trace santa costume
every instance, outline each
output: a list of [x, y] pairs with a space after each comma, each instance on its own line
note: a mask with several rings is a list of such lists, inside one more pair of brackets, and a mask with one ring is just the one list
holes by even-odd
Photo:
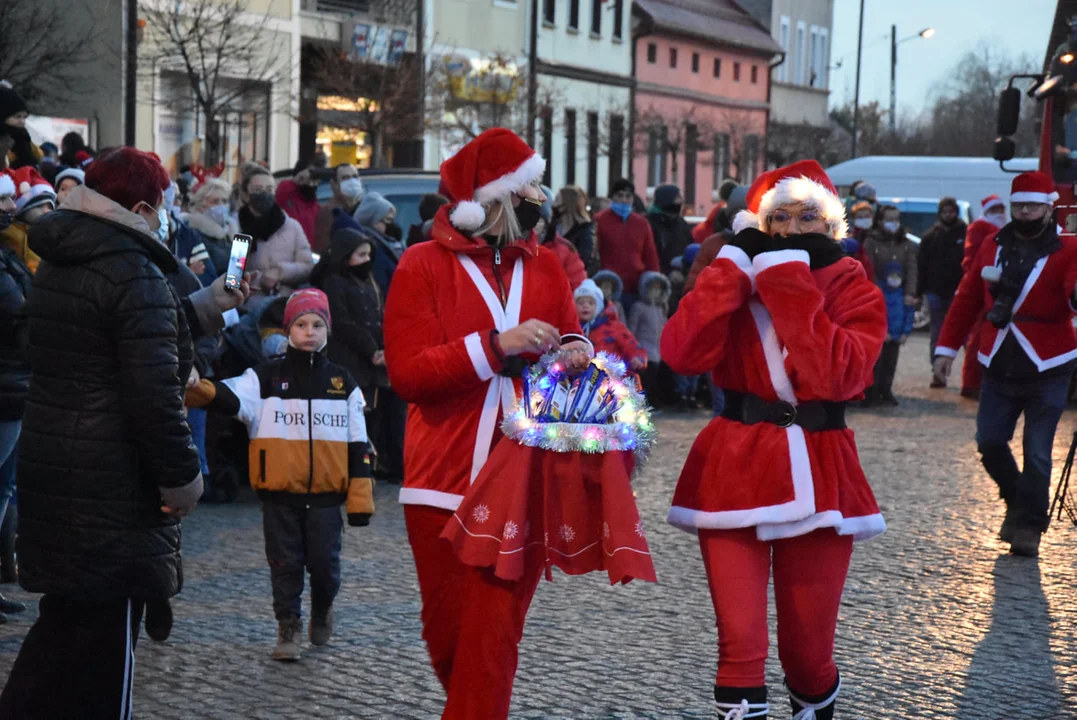
[[[964, 255], [962, 265], [963, 271], [968, 272], [985, 240], [992, 239], [1007, 221], [1006, 214], [1001, 215], [1001, 225], [996, 224], [989, 219], [988, 211], [999, 206], [1006, 207], [1004, 202], [996, 193], [982, 199], [981, 205], [983, 215], [969, 225], [966, 233]], [[965, 347], [965, 356], [962, 369], [961, 394], [972, 399], [978, 397], [982, 380], [982, 367], [978, 358], [979, 345], [978, 340], [980, 319], [974, 323]]]
[[443, 719], [496, 720], [507, 717], [525, 616], [542, 572], [542, 565], [530, 564], [512, 581], [496, 575], [492, 568], [467, 565], [441, 537], [500, 438], [499, 421], [513, 410], [522, 359], [504, 356], [498, 335], [533, 317], [559, 328], [563, 342], [583, 341], [569, 284], [556, 254], [539, 245], [534, 231], [525, 239], [501, 247], [474, 234], [486, 224], [486, 209], [542, 178], [546, 162], [511, 131], [495, 128], [474, 139], [440, 167], [442, 179], [455, 203], [442, 207], [435, 216], [430, 242], [414, 245], [402, 257], [388, 296], [385, 315], [386, 361], [392, 386], [409, 404], [405, 443], [405, 476], [400, 496], [422, 596], [423, 633], [434, 669], [447, 694]]
[[[722, 718], [762, 718], [768, 715], [765, 663], [768, 648], [767, 583], [773, 566], [779, 653], [796, 718], [830, 719], [841, 683], [832, 655], [837, 616], [853, 542], [880, 535], [886, 527], [859, 461], [853, 435], [844, 422], [845, 403], [864, 395], [887, 331], [883, 296], [858, 263], [841, 252], [835, 240], [846, 237], [844, 206], [822, 168], [815, 161], [804, 161], [762, 174], [749, 189], [747, 208], [734, 219], [736, 235], [700, 277], [664, 329], [660, 353], [675, 372], [688, 376], [708, 372], [726, 395], [726, 409], [699, 434], [682, 471], [667, 519], [673, 525], [698, 534], [717, 619], [719, 654], [715, 696]], [[827, 233], [770, 237], [764, 231], [776, 209], [798, 204], [822, 217]]]

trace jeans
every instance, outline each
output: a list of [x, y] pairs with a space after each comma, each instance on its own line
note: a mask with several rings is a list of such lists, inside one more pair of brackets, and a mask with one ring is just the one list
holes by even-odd
[[707, 377], [710, 388], [714, 418], [721, 414], [724, 408], [724, 392], [722, 388], [718, 387], [710, 376]]
[[16, 483], [17, 442], [21, 429], [21, 421], [6, 421], [0, 423], [0, 523], [1, 525], [9, 502], [15, 493]]
[[340, 563], [343, 523], [340, 505], [321, 507], [304, 507], [262, 502], [263, 524], [266, 553], [271, 575], [274, 614], [278, 622], [301, 618], [304, 569], [310, 573], [311, 607], [323, 611], [330, 607], [339, 589], [341, 581]]
[[930, 294], [925, 295], [928, 302], [930, 319], [930, 352], [929, 363], [933, 365], [938, 338], [947, 313], [952, 302], [952, 297], [949, 299], [943, 299], [940, 295]]
[[674, 373], [674, 389], [678, 398], [685, 398], [694, 399], [698, 386], [700, 376], [685, 376]]
[[[977, 423], [976, 439], [984, 467], [999, 487], [1000, 496], [1017, 514], [1016, 521], [1018, 527], [1043, 531], [1047, 528], [1054, 436], [1066, 403], [1070, 379], [1069, 373], [1057, 376], [1020, 382], [1009, 382], [988, 376], [983, 377]], [[1023, 412], [1025, 417], [1023, 446], [1024, 472], [1020, 471], [1009, 446], [1019, 417]]]
[[206, 444], [206, 430], [207, 414], [205, 410], [200, 408], [189, 408], [187, 418], [188, 424], [191, 430], [192, 438], [195, 445], [199, 452], [201, 471], [204, 478], [209, 478], [209, 468], [207, 459]]

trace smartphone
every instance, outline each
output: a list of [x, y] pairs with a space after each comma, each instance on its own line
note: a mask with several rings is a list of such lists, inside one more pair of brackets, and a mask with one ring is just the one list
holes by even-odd
[[225, 288], [231, 291], [239, 291], [242, 280], [248, 252], [253, 238], [248, 235], [236, 233], [233, 236], [228, 267], [226, 273]]

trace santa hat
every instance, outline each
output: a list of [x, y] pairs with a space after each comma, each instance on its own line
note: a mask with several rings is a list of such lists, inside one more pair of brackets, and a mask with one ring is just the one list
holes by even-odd
[[6, 171], [0, 171], [0, 196], [15, 196], [16, 192], [16, 188], [13, 178]]
[[1004, 202], [997, 194], [992, 194], [982, 200], [981, 204], [982, 206], [982, 211], [985, 215], [992, 208], [1000, 205], [1004, 206]]
[[755, 181], [749, 189], [747, 199], [747, 209], [738, 213], [733, 222], [733, 231], [738, 232], [749, 227], [761, 228], [761, 220], [780, 206], [799, 203], [811, 206], [817, 210], [826, 222], [831, 236], [836, 239], [845, 238], [848, 233], [844, 206], [834, 186], [819, 163], [813, 160], [803, 160], [790, 165], [763, 173]]
[[83, 185], [85, 182], [85, 172], [79, 168], [66, 168], [55, 175], [54, 184], [57, 188], [64, 179], [75, 179], [79, 185]]
[[331, 326], [329, 300], [325, 293], [315, 288], [306, 288], [294, 292], [288, 299], [285, 308], [283, 318], [283, 326], [286, 331], [290, 330], [291, 325], [300, 317], [305, 314], [312, 313], [321, 317], [325, 322], [327, 326]]
[[462, 230], [477, 230], [487, 219], [482, 205], [498, 198], [505, 198], [542, 177], [547, 163], [512, 131], [504, 128], [494, 128], [479, 135], [441, 165], [441, 177], [449, 196], [458, 201], [450, 213], [450, 220], [454, 226]]
[[90, 153], [84, 150], [81, 150], [75, 153], [74, 159], [78, 166], [80, 168], [84, 170], [93, 162], [94, 158]]
[[49, 203], [54, 209], [56, 205], [56, 194], [54, 189], [32, 166], [26, 166], [13, 171], [12, 175], [16, 186], [16, 217], [20, 216], [30, 209]]
[[1052, 205], [1059, 199], [1059, 195], [1055, 190], [1053, 179], [1042, 172], [1033, 171], [1020, 174], [1014, 178], [1011, 189], [1010, 203], [1035, 203]]

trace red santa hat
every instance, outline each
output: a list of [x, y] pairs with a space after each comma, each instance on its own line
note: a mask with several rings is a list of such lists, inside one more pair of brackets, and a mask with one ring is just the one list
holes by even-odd
[[14, 181], [10, 174], [5, 171], [0, 171], [0, 196], [10, 196], [14, 197], [16, 194], [16, 189]]
[[1024, 172], [1014, 178], [1011, 189], [1010, 203], [1033, 203], [1053, 205], [1059, 198], [1059, 194], [1055, 191], [1054, 182], [1050, 177], [1040, 171]]
[[89, 152], [82, 150], [75, 153], [74, 159], [78, 166], [84, 170], [93, 162], [94, 158]]
[[776, 209], [784, 205], [799, 203], [811, 206], [819, 212], [827, 224], [829, 234], [836, 239], [843, 239], [849, 234], [845, 216], [845, 209], [836, 189], [819, 163], [813, 160], [805, 160], [761, 174], [749, 188], [746, 203], [748, 208], [738, 213], [733, 222], [734, 233], [749, 227], [761, 228], [763, 219]]
[[483, 132], [441, 165], [441, 179], [450, 197], [458, 201], [450, 213], [450, 220], [454, 226], [462, 230], [476, 230], [487, 220], [483, 205], [499, 198], [504, 198], [542, 177], [545, 171], [546, 161], [509, 129], [495, 128]]
[[992, 194], [982, 200], [981, 204], [982, 206], [982, 211], [985, 215], [992, 208], [1000, 205], [1004, 206], [1004, 202], [997, 194]]
[[11, 172], [16, 186], [16, 218], [30, 209], [46, 203], [50, 204], [54, 209], [56, 204], [56, 194], [52, 185], [46, 181], [32, 166], [25, 166]]

